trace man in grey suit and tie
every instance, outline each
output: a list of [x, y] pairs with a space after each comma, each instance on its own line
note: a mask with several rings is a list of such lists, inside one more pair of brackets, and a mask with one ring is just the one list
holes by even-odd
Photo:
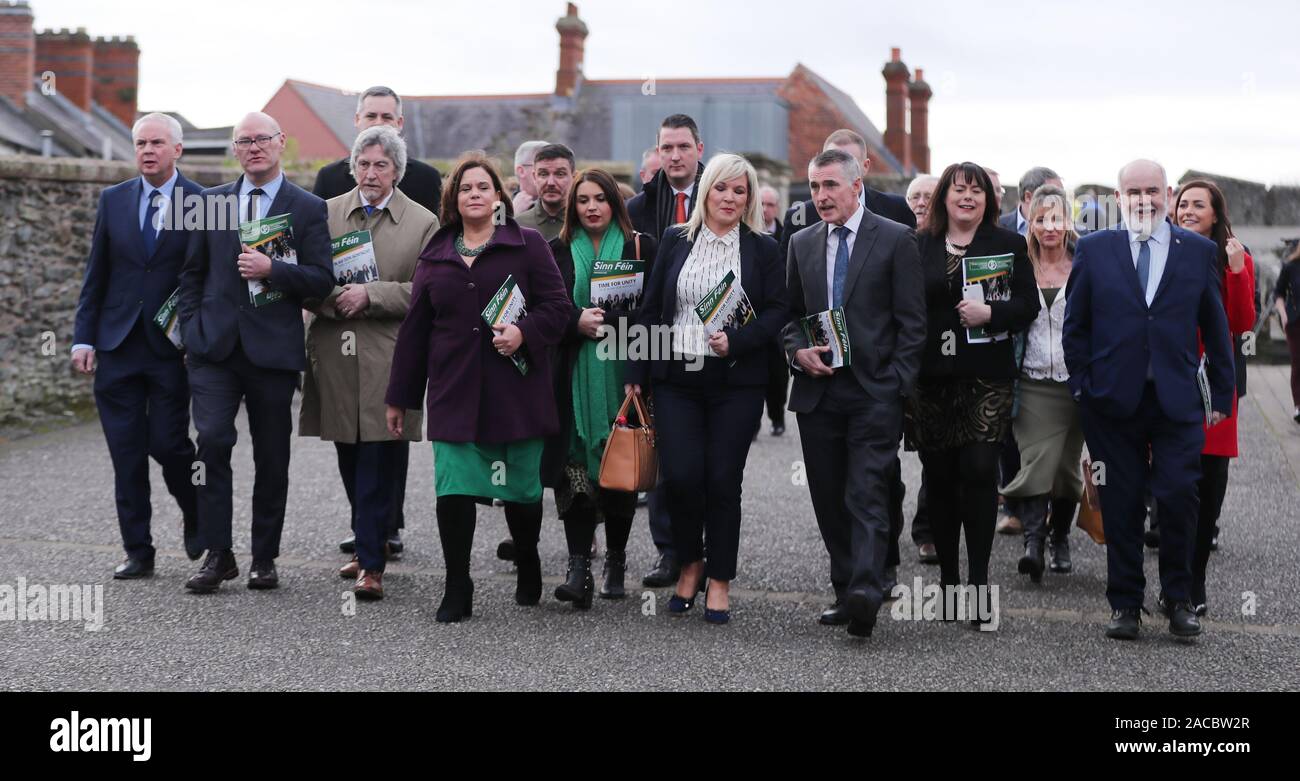
[[[854, 157], [833, 147], [818, 155], [809, 165], [810, 187], [821, 223], [795, 234], [789, 245], [787, 279], [793, 319], [784, 332], [785, 349], [796, 371], [789, 408], [797, 413], [808, 484], [819, 528], [831, 560], [831, 578], [837, 600], [819, 619], [825, 625], [847, 624], [851, 636], [870, 636], [883, 598], [885, 560], [889, 542], [889, 470], [896, 455], [902, 429], [902, 400], [914, 387], [927, 334], [922, 272], [913, 230], [872, 213], [861, 204], [862, 168]], [[848, 366], [832, 370], [823, 359], [830, 348], [811, 346], [800, 325], [801, 318], [834, 308], [842, 308], [852, 357]]]

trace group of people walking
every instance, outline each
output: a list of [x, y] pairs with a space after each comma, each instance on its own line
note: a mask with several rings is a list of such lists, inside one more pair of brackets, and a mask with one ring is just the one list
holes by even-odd
[[[1107, 542], [1111, 637], [1136, 637], [1143, 597], [1142, 544], [1149, 504], [1159, 519], [1161, 602], [1175, 635], [1194, 636], [1205, 611], [1206, 565], [1236, 444], [1235, 412], [1245, 370], [1235, 369], [1232, 335], [1250, 330], [1256, 317], [1252, 258], [1232, 233], [1224, 197], [1211, 181], [1187, 182], [1172, 200], [1163, 168], [1137, 160], [1119, 173], [1123, 227], [1076, 236], [1069, 197], [1052, 175], [1024, 194], [1013, 223], [999, 222], [1001, 192], [987, 169], [966, 161], [914, 182], [906, 199], [867, 188], [868, 146], [853, 130], [836, 131], [807, 168], [811, 201], [795, 204], [779, 222], [753, 166], [739, 154], [705, 157], [700, 130], [685, 114], [666, 117], [655, 138], [660, 170], [626, 203], [614, 175], [596, 168], [579, 170], [568, 146], [529, 142], [516, 157], [516, 174], [533, 176], [527, 199], [511, 193], [487, 156], [467, 153], [446, 176], [411, 158], [401, 137], [401, 97], [379, 86], [360, 95], [351, 156], [321, 170], [313, 196], [286, 179], [279, 165], [286, 138], [272, 117], [250, 113], [233, 130], [240, 179], [201, 193], [210, 215], [226, 203], [241, 224], [288, 215], [292, 259], [270, 259], [228, 224], [181, 232], [156, 219], [179, 189], [199, 190], [176, 171], [182, 129], [166, 115], [147, 115], [133, 128], [140, 177], [104, 191], [78, 311], [74, 367], [95, 374], [95, 393], [115, 470], [118, 513], [127, 559], [114, 576], [140, 578], [153, 573], [147, 458], [154, 456], [182, 510], [187, 554], [206, 559], [186, 587], [203, 594], [238, 576], [231, 535], [233, 421], [241, 400], [248, 412], [255, 471], [250, 589], [274, 588], [287, 493], [292, 396], [302, 382], [299, 435], [333, 442], [350, 511], [352, 560], [340, 570], [360, 599], [383, 598], [385, 564], [401, 550], [409, 444], [427, 433], [434, 453], [435, 515], [447, 573], [436, 621], [457, 622], [474, 614], [470, 562], [478, 505], [503, 505], [520, 606], [542, 599], [541, 532], [544, 488], [551, 488], [569, 552], [567, 573], [554, 598], [587, 609], [595, 597], [623, 598], [637, 494], [600, 486], [605, 442], [627, 395], [639, 395], [653, 412], [661, 479], [649, 497], [650, 530], [660, 556], [645, 585], [673, 587], [668, 612], [687, 614], [703, 592], [703, 619], [726, 624], [739, 561], [743, 472], [776, 373], [798, 422], [811, 503], [829, 558], [834, 601], [818, 620], [869, 637], [897, 581], [904, 492], [898, 446], [919, 451], [924, 473], [913, 532], [922, 560], [938, 563], [942, 587], [962, 585], [961, 534], [966, 533], [966, 586], [987, 586], [999, 501], [1016, 506], [1026, 546], [1017, 568], [1032, 579], [1072, 570], [1068, 534], [1083, 492], [1082, 448], [1106, 469], [1099, 487]], [[593, 270], [617, 260], [640, 264], [640, 292], [618, 309], [592, 305]], [[344, 236], [368, 243], [374, 265], [365, 284], [335, 277], [332, 258]], [[697, 313], [727, 278], [744, 294], [742, 315], [712, 331]], [[812, 342], [802, 320], [831, 311], [843, 322], [849, 353], [833, 367], [828, 345]], [[634, 332], [671, 334], [664, 350], [610, 355], [607, 344], [627, 344]], [[181, 351], [151, 321], [176, 289]], [[603, 524], [607, 551], [599, 588], [592, 567], [593, 540]], [[1300, 291], [1294, 279], [1277, 297], [1290, 308]], [[1017, 466], [998, 469], [1010, 441]], [[198, 444], [188, 438], [191, 403]]]

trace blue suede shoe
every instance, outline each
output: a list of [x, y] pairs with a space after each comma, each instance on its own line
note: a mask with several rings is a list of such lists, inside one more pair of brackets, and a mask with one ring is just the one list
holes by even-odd
[[705, 607], [704, 614], [705, 621], [709, 623], [719, 625], [728, 623], [731, 616], [730, 610], [715, 610]]

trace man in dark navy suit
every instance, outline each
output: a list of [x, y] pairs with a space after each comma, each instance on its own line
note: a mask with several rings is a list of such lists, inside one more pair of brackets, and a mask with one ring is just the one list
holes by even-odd
[[[257, 111], [244, 117], [234, 129], [233, 147], [244, 173], [237, 181], [203, 191], [204, 215], [215, 223], [192, 232], [180, 281], [180, 318], [193, 397], [193, 416], [198, 435], [198, 457], [206, 473], [198, 492], [199, 525], [208, 554], [201, 568], [185, 585], [193, 592], [208, 593], [239, 574], [232, 548], [232, 474], [230, 458], [236, 438], [235, 419], [242, 400], [247, 411], [255, 466], [252, 508], [252, 564], [248, 588], [269, 589], [279, 585], [274, 561], [278, 556], [287, 496], [293, 396], [306, 365], [302, 311], [303, 300], [325, 298], [335, 287], [325, 202], [287, 180], [279, 166], [286, 139], [275, 119]], [[291, 217], [290, 254], [274, 259], [241, 241], [239, 223], [283, 215]], [[250, 281], [264, 284], [274, 299], [258, 305], [250, 294]]]
[[[1213, 242], [1166, 222], [1169, 188], [1164, 168], [1149, 160], [1137, 160], [1120, 169], [1118, 197], [1125, 224], [1122, 228], [1094, 232], [1079, 240], [1067, 289], [1067, 305], [1062, 341], [1071, 392], [1080, 404], [1081, 421], [1100, 494], [1108, 562], [1107, 597], [1114, 613], [1105, 635], [1117, 639], [1137, 639], [1145, 591], [1143, 556], [1144, 495], [1148, 490], [1162, 507], [1159, 564], [1161, 590], [1158, 603], [1175, 637], [1192, 638], [1202, 631], [1191, 601], [1191, 539], [1197, 516], [1200, 454], [1204, 444], [1204, 422], [1215, 425], [1230, 415], [1234, 385], [1232, 352]], [[1198, 384], [1198, 333], [1204, 344], [1209, 393], [1205, 400]]]
[[150, 530], [152, 512], [148, 462], [150, 455], [161, 465], [165, 484], [181, 509], [186, 553], [194, 560], [202, 554], [197, 532], [196, 493], [190, 477], [196, 449], [189, 437], [189, 387], [180, 351], [151, 320], [176, 288], [186, 246], [186, 235], [172, 218], [183, 206], [186, 193], [196, 197], [202, 188], [180, 174], [175, 165], [182, 152], [182, 128], [172, 116], [152, 113], [137, 121], [132, 131], [139, 176], [106, 189], [101, 193], [89, 256], [76, 315], [72, 363], [79, 372], [94, 375], [94, 395], [114, 468], [117, 515], [128, 560], [115, 569], [115, 579], [147, 578], [154, 570], [155, 550]]

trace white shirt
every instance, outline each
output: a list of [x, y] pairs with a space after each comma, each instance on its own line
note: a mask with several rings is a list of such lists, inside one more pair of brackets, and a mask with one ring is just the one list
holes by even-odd
[[730, 272], [734, 272], [736, 284], [743, 286], [741, 276], [739, 224], [722, 236], [717, 236], [706, 226], [702, 225], [677, 280], [677, 301], [672, 325], [673, 349], [678, 354], [717, 357], [708, 344], [708, 335], [694, 307]]
[[[834, 283], [835, 261], [838, 249], [839, 239], [835, 231], [838, 226], [827, 223], [826, 262], [826, 286], [828, 307], [834, 307]], [[847, 245], [849, 258], [851, 257], [856, 239], [864, 214], [864, 208], [859, 202], [859, 207], [843, 226], [850, 230], [845, 240]]]
[[[258, 214], [254, 219], [265, 219], [277, 194], [284, 180], [282, 171], [276, 178], [260, 187], [264, 194], [258, 197]], [[245, 216], [247, 212], [250, 191], [257, 188], [245, 176], [241, 181], [238, 195], [239, 199], [239, 217], [241, 222], [245, 221]]]
[[[1170, 248], [1171, 234], [1169, 223], [1161, 219], [1154, 229], [1148, 241], [1150, 260], [1149, 276], [1145, 299], [1147, 306], [1151, 305], [1164, 272]], [[1127, 229], [1133, 262], [1136, 270], [1140, 247], [1140, 235], [1130, 228]]]
[[[142, 187], [138, 211], [138, 223], [143, 231], [145, 217], [149, 203], [149, 196], [155, 191], [159, 192], [158, 207], [158, 214], [164, 215], [169, 213], [172, 194], [179, 175], [178, 170], [174, 169], [170, 178], [164, 183], [157, 187], [151, 184], [141, 175], [140, 180]], [[164, 219], [160, 217], [155, 221], [155, 236], [160, 229]]]
[[689, 220], [692, 209], [691, 189], [679, 190], [670, 185], [673, 195], [672, 201], [673, 217], [675, 220], [676, 212], [676, 207], [677, 195], [681, 194], [685, 195], [684, 208], [685, 214]]

